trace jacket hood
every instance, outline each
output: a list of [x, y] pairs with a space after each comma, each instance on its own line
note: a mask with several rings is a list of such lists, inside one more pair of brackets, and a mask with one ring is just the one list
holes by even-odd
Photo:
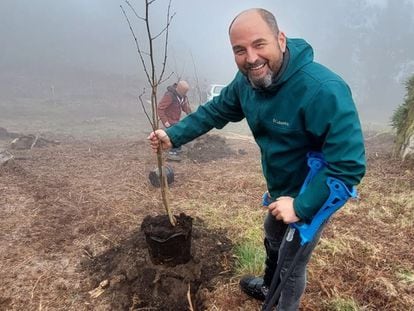
[[177, 83], [174, 83], [174, 84], [167, 87], [167, 91], [172, 93], [173, 94], [178, 97], [180, 97], [177, 91], [176, 92]]
[[[289, 79], [289, 78], [306, 65], [313, 62], [314, 56], [312, 47], [303, 39], [295, 39], [287, 38], [287, 49], [284, 54], [284, 58], [280, 72], [273, 78], [273, 82], [268, 88], [264, 89], [259, 89], [257, 90], [265, 92], [269, 91], [273, 91]], [[246, 82], [250, 84], [247, 77], [245, 75]]]
[[314, 55], [312, 47], [303, 39], [291, 39], [287, 38], [287, 47], [289, 51], [290, 56], [286, 67], [280, 78], [275, 81], [276, 85], [282, 83], [289, 79], [291, 76], [301, 69], [306, 65], [314, 61]]

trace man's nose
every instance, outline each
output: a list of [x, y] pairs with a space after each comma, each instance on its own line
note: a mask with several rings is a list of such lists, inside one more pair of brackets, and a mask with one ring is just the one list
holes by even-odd
[[248, 63], [253, 64], [257, 61], [258, 57], [257, 53], [252, 49], [248, 49], [247, 52], [247, 56], [246, 60]]

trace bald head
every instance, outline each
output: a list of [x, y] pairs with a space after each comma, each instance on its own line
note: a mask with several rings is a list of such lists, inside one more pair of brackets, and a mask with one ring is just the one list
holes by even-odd
[[255, 88], [265, 89], [272, 84], [273, 78], [280, 70], [283, 60], [283, 54], [286, 49], [286, 37], [284, 33], [279, 30], [274, 16], [269, 12], [263, 9], [250, 9], [240, 13], [232, 22], [229, 28], [229, 37], [236, 63], [240, 71], [247, 76], [251, 84]]
[[229, 27], [229, 35], [231, 32], [232, 28], [235, 23], [242, 22], [247, 19], [255, 18], [256, 17], [260, 17], [268, 26], [272, 32], [276, 35], [279, 33], [279, 30], [277, 22], [275, 16], [270, 12], [264, 9], [260, 8], [253, 8], [241, 12], [234, 18]]
[[179, 95], [184, 96], [186, 95], [189, 89], [189, 85], [186, 81], [182, 80], [177, 83], [176, 89], [179, 94]]

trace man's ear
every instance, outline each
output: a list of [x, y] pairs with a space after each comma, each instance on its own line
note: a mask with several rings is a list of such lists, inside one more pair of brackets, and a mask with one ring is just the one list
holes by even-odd
[[278, 35], [278, 38], [277, 39], [279, 43], [280, 48], [283, 53], [286, 51], [286, 41], [287, 43], [286, 35], [284, 34], [285, 33], [280, 31]]

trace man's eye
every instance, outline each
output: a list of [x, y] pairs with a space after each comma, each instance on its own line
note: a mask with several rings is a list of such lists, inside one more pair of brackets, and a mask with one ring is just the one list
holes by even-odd
[[246, 52], [243, 50], [235, 50], [234, 53], [236, 55], [242, 55]]

